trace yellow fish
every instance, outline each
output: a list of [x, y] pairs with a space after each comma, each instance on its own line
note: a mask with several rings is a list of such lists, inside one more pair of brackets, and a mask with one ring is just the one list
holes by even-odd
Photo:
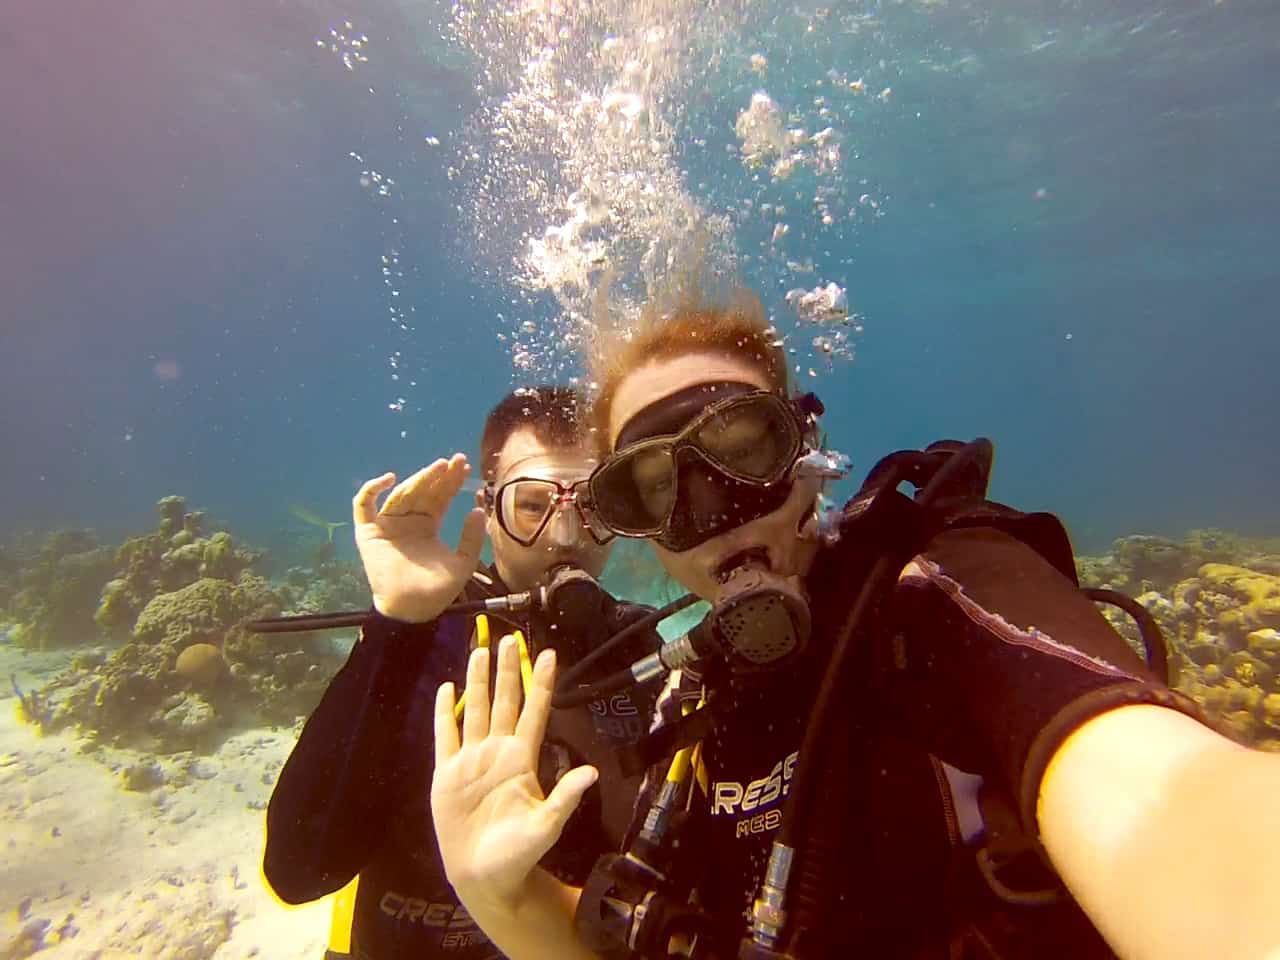
[[329, 542], [333, 541], [334, 529], [347, 525], [348, 521], [330, 521], [326, 520], [304, 505], [299, 503], [293, 503], [288, 508], [291, 515], [307, 524], [325, 528], [327, 532], [327, 538]]

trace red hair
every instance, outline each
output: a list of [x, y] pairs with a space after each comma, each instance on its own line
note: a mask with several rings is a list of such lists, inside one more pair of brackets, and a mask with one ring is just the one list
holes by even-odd
[[687, 303], [661, 315], [646, 313], [629, 337], [615, 336], [602, 339], [597, 345], [591, 366], [599, 389], [593, 407], [593, 418], [601, 435], [607, 437], [612, 401], [621, 382], [629, 372], [649, 362], [694, 353], [721, 353], [747, 360], [764, 376], [772, 389], [782, 395], [788, 392], [788, 374], [786, 356], [758, 298], [746, 290], [737, 290], [728, 306], [713, 306], [700, 303]]

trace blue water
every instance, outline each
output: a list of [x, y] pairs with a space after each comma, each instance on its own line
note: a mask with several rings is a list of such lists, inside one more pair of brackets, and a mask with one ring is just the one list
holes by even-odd
[[[480, 102], [469, 62], [438, 39], [448, 5], [229, 2], [181, 10], [156, 0], [122, 6], [72, 1], [21, 5], [0, 21], [0, 322], [0, 535], [75, 523], [112, 535], [151, 527], [154, 500], [177, 491], [248, 539], [269, 544], [299, 532], [286, 507], [296, 500], [338, 520], [361, 479], [458, 449], [472, 451], [486, 410], [520, 379], [496, 341], [515, 313], [551, 316], [551, 302], [513, 308], [506, 268], [477, 250], [445, 167]], [[1117, 535], [1219, 526], [1262, 535], [1280, 533], [1276, 258], [1280, 204], [1274, 169], [1280, 150], [1280, 8], [1269, 2], [863, 5], [881, 19], [877, 31], [831, 37], [803, 32], [815, 5], [780, 4], [753, 36], [726, 39], [723, 59], [690, 77], [680, 158], [699, 201], [725, 211], [752, 186], [725, 146], [752, 82], [740, 60], [754, 50], [768, 53], [773, 96], [795, 93], [833, 67], [894, 93], [848, 132], [845, 179], [883, 199], [884, 216], [808, 239], [797, 230], [788, 248], [815, 260], [817, 280], [843, 282], [866, 324], [855, 361], [811, 381], [828, 405], [831, 439], [864, 471], [882, 453], [945, 436], [989, 435], [998, 443], [994, 495], [1019, 506], [1060, 511], [1082, 549], [1099, 549]], [[357, 11], [377, 55], [351, 73], [314, 40]], [[398, 302], [417, 308], [412, 334], [390, 324], [380, 257], [395, 249], [404, 268]], [[775, 264], [748, 261], [743, 272], [776, 311], [786, 290]], [[393, 196], [381, 200], [360, 186], [353, 151], [397, 181]], [[388, 357], [401, 350], [400, 382], [392, 381]], [[744, 227], [738, 241], [748, 253], [760, 239]]]

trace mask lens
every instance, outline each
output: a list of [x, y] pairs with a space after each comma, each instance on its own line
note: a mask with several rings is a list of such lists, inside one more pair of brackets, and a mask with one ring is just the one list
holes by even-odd
[[784, 408], [770, 396], [731, 405], [714, 415], [699, 427], [693, 439], [695, 446], [713, 463], [731, 476], [756, 482], [768, 483], [776, 480], [789, 465], [796, 452], [796, 428]]
[[634, 535], [652, 532], [660, 528], [671, 510], [675, 494], [675, 473], [670, 443], [656, 443], [639, 445], [608, 462], [597, 471], [592, 480], [592, 498], [604, 522], [615, 532]]
[[503, 527], [514, 539], [529, 544], [537, 537], [546, 519], [554, 508], [559, 492], [557, 485], [548, 481], [533, 479], [522, 479], [504, 485], [499, 492], [498, 508]]
[[653, 539], [672, 552], [683, 552], [729, 530], [772, 512], [785, 503], [792, 485], [787, 482], [761, 482], [730, 477], [721, 468], [714, 465], [703, 455], [690, 448], [682, 455], [679, 476], [680, 495], [667, 524]]

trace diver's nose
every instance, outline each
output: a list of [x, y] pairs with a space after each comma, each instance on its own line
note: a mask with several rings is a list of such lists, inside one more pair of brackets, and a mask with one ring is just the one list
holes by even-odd
[[551, 544], [556, 547], [567, 548], [574, 548], [580, 545], [584, 531], [583, 525], [577, 512], [570, 503], [562, 503], [557, 506], [549, 524], [548, 534]]

